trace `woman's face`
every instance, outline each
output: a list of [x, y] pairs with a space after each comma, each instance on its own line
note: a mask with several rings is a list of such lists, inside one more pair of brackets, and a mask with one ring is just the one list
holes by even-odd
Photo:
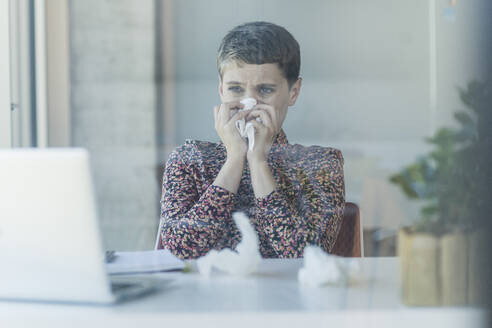
[[222, 103], [241, 100], [245, 98], [255, 98], [257, 102], [273, 106], [281, 124], [286, 116], [288, 107], [294, 105], [300, 90], [301, 82], [301, 77], [289, 88], [288, 81], [283, 75], [277, 64], [240, 64], [232, 63], [224, 68], [223, 76], [219, 84], [219, 91]]

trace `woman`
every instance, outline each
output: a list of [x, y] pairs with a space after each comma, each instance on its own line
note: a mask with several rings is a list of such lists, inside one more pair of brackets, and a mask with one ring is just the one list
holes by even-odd
[[[235, 27], [223, 39], [218, 52], [217, 63], [219, 74], [219, 92], [222, 104], [213, 109], [216, 130], [221, 143], [188, 140], [171, 154], [164, 173], [161, 206], [161, 224], [158, 247], [168, 249], [180, 258], [189, 259], [204, 256], [210, 249], [234, 248], [240, 240], [240, 235], [232, 219], [232, 212], [242, 211], [247, 214], [259, 237], [261, 256], [277, 258], [301, 257], [305, 246], [309, 244], [318, 245], [328, 252], [332, 250], [340, 228], [344, 207], [343, 157], [337, 149], [315, 146], [307, 147], [289, 144], [285, 134], [281, 128], [289, 107], [295, 104], [301, 88], [302, 80], [299, 76], [300, 62], [300, 52], [298, 43], [286, 29], [274, 24], [263, 22], [252, 22]], [[240, 134], [236, 122], [242, 120], [254, 125], [254, 146], [250, 150], [247, 142]], [[243, 99], [254, 98], [257, 104], [251, 109], [244, 110]]]

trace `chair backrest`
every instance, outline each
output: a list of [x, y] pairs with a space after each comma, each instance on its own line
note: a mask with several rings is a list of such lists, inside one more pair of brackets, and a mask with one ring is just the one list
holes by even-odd
[[360, 213], [358, 205], [350, 202], [346, 202], [342, 223], [340, 230], [339, 235], [332, 251], [333, 254], [348, 257], [361, 257], [361, 243], [360, 220]]

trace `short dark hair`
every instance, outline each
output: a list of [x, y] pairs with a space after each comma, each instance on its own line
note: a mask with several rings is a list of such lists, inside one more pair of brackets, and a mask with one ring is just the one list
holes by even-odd
[[257, 64], [276, 63], [289, 83], [289, 87], [299, 79], [300, 63], [300, 48], [298, 43], [292, 35], [283, 27], [272, 23], [259, 21], [260, 22], [250, 22], [237, 26], [227, 33], [223, 39], [219, 47], [217, 57], [217, 68], [222, 79], [224, 66], [233, 61], [236, 62], [250, 64]]

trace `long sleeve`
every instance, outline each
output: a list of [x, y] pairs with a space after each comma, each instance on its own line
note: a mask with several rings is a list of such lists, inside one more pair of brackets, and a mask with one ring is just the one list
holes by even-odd
[[200, 189], [196, 179], [196, 168], [184, 161], [178, 150], [174, 151], [167, 162], [163, 180], [161, 204], [161, 226], [159, 247], [167, 248], [178, 257], [187, 259], [199, 257], [206, 254], [209, 250], [214, 248], [222, 241], [231, 217], [235, 195], [224, 189], [213, 185], [208, 186], [204, 193], [200, 194]]
[[345, 193], [343, 171], [343, 159], [340, 151], [335, 151], [317, 161], [311, 162], [310, 169], [299, 169], [297, 175], [299, 182], [295, 197], [289, 197], [285, 191], [280, 189], [274, 191], [264, 198], [256, 198], [257, 211], [256, 218], [265, 234], [270, 241], [271, 246], [275, 253], [275, 257], [285, 258], [302, 257], [304, 247], [310, 244], [318, 245], [328, 252], [332, 250], [340, 228], [345, 204]]

